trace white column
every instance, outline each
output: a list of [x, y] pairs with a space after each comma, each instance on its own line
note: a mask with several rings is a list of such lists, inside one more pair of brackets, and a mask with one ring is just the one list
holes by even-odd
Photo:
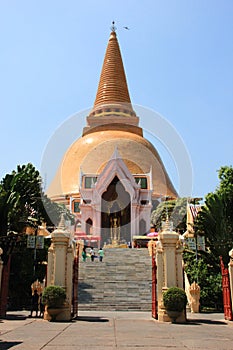
[[67, 265], [66, 280], [66, 284], [67, 300], [70, 306], [71, 306], [72, 302], [72, 288], [73, 280], [72, 282], [73, 276], [73, 268], [74, 256], [74, 252], [73, 247], [69, 246], [67, 250]]
[[48, 250], [48, 256], [47, 273], [47, 280], [46, 282], [48, 286], [54, 284], [54, 252], [53, 245], [52, 243]]
[[131, 240], [132, 242], [133, 236], [135, 235], [135, 231], [136, 227], [135, 229], [136, 219], [136, 205], [135, 203], [131, 203]]
[[64, 237], [63, 235], [58, 234], [53, 238], [54, 250], [54, 284], [66, 288], [65, 282], [66, 274], [66, 261], [67, 247], [69, 239], [68, 237]]
[[176, 267], [177, 281], [177, 285], [178, 287], [183, 289], [184, 285], [183, 268], [183, 262], [182, 253], [184, 249], [181, 243], [179, 243], [176, 249]]
[[160, 239], [162, 243], [163, 249], [164, 271], [164, 287], [168, 288], [177, 285], [176, 278], [176, 244], [178, 240], [179, 236], [176, 232], [166, 231], [164, 231], [160, 233]]
[[156, 257], [157, 275], [157, 295], [158, 307], [161, 305], [162, 299], [163, 278], [164, 265], [163, 264], [163, 252], [162, 245], [160, 241], [158, 241], [156, 245]]
[[151, 211], [152, 205], [144, 205], [142, 206], [141, 207], [141, 218], [143, 218], [145, 220], [146, 224], [146, 232], [150, 232], [151, 216]]
[[97, 205], [93, 208], [94, 212], [93, 216], [95, 221], [94, 223], [93, 221], [94, 227], [94, 235], [100, 236], [101, 232], [101, 206], [99, 205]]

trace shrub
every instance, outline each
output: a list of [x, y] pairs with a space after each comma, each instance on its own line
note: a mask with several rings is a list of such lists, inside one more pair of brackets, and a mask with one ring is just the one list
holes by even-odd
[[163, 301], [165, 309], [171, 311], [178, 311], [180, 312], [185, 309], [187, 301], [187, 299], [185, 291], [183, 289], [176, 287], [170, 287], [163, 295]]
[[198, 283], [201, 288], [200, 298], [201, 310], [209, 308], [213, 309], [216, 311], [223, 311], [222, 285], [222, 278], [220, 270], [220, 266], [219, 257], [214, 256], [211, 252], [207, 251], [208, 252], [198, 251], [198, 259], [197, 261], [195, 252], [185, 249], [183, 256], [184, 261], [185, 265], [185, 271], [187, 274], [190, 283], [191, 285], [194, 281]]
[[66, 293], [64, 289], [64, 288], [55, 285], [51, 285], [47, 287], [46, 287], [42, 295], [42, 302], [49, 307], [58, 308], [62, 306], [65, 301], [66, 297]]

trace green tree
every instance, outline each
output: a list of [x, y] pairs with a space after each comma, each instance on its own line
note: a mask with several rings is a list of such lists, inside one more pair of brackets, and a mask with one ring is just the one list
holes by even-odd
[[221, 282], [220, 261], [219, 257], [222, 256], [225, 264], [229, 262], [228, 251], [232, 249], [233, 233], [233, 167], [223, 166], [218, 172], [220, 183], [214, 192], [206, 195], [205, 202], [194, 223], [194, 228], [195, 234], [205, 235], [206, 252], [199, 251], [197, 260], [194, 252], [185, 251], [183, 255], [185, 264], [185, 268], [191, 283], [197, 280], [201, 288], [201, 303], [202, 307], [211, 307], [219, 309], [222, 307], [222, 289]]
[[22, 232], [23, 228], [29, 217], [37, 218], [38, 225], [45, 221], [50, 226], [56, 226], [60, 219], [61, 213], [65, 212], [66, 219], [74, 220], [69, 211], [64, 207], [53, 202], [47, 197], [41, 189], [41, 178], [39, 173], [32, 164], [29, 164], [17, 167], [17, 171], [13, 171], [11, 174], [7, 174], [0, 183], [0, 236], [6, 236], [10, 230], [18, 233]]
[[179, 198], [176, 200], [168, 200], [159, 204], [156, 209], [152, 212], [151, 217], [151, 222], [156, 228], [158, 230], [160, 229], [162, 225], [162, 221], [165, 221], [168, 215], [170, 221], [172, 221], [174, 229], [181, 230], [183, 233], [186, 229], [186, 213], [187, 199], [185, 198]]
[[208, 194], [205, 199], [205, 204], [199, 213], [195, 225], [195, 230], [199, 233], [205, 235], [206, 245], [212, 253], [216, 255], [217, 257], [222, 256], [225, 264], [227, 264], [229, 260], [228, 252], [231, 248], [232, 250], [233, 234], [233, 168], [224, 166], [218, 171], [220, 183], [215, 192]]
[[[47, 260], [47, 251], [50, 240], [46, 240], [45, 249], [38, 250], [37, 255], [37, 261], [34, 261], [33, 249], [27, 249], [27, 238], [24, 233], [24, 229], [26, 225], [38, 227], [42, 222], [46, 222], [48, 227], [52, 228], [58, 224], [61, 214], [65, 212], [65, 217], [72, 220], [72, 216], [66, 208], [51, 201], [41, 190], [41, 178], [39, 173], [31, 163], [26, 165], [18, 166], [16, 171], [6, 175], [2, 180], [0, 184], [0, 245], [3, 249], [3, 258], [4, 264], [7, 264], [8, 258], [11, 254], [11, 262], [10, 297], [11, 302], [19, 307], [19, 303], [25, 305], [30, 298], [30, 287], [34, 277], [38, 277], [41, 282], [45, 275], [45, 265], [40, 263]], [[33, 276], [33, 265], [36, 264], [37, 275]]]
[[217, 188], [217, 192], [224, 192], [228, 194], [230, 199], [231, 198], [233, 197], [233, 170], [232, 166], [222, 166], [218, 172], [218, 175], [220, 180], [220, 184], [218, 190]]
[[222, 297], [222, 279], [219, 267], [219, 260], [212, 252], [208, 251], [207, 252], [201, 251], [198, 252], [198, 259], [196, 259], [196, 253], [187, 249], [186, 248], [183, 254], [184, 266], [185, 271], [187, 274], [190, 284], [197, 281], [201, 288], [200, 301], [201, 309], [211, 308], [217, 310], [222, 310], [223, 306]]
[[6, 236], [8, 231], [10, 213], [15, 211], [14, 210], [18, 207], [17, 206], [19, 199], [19, 194], [14, 191], [12, 187], [12, 176], [7, 174], [0, 184], [0, 235], [2, 236]]

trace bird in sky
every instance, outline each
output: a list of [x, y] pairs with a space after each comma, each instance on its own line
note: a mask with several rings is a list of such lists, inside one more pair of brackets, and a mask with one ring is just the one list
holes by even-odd
[[124, 28], [124, 29], [128, 30], [130, 29], [126, 26], [122, 28]]

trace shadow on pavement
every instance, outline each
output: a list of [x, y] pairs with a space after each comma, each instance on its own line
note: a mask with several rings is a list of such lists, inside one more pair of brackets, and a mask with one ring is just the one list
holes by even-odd
[[109, 319], [104, 318], [100, 317], [84, 316], [78, 316], [73, 320], [78, 321], [93, 322], [109, 322]]
[[11, 348], [20, 344], [22, 344], [22, 342], [18, 341], [13, 342], [1, 341], [0, 339], [0, 349], [2, 350], [6, 350]]
[[227, 325], [227, 323], [223, 321], [214, 320], [206, 319], [188, 319], [186, 324], [195, 325], [207, 324], [212, 325]]
[[8, 320], [23, 320], [27, 319], [27, 316], [18, 314], [7, 314], [5, 318], [3, 319]]

